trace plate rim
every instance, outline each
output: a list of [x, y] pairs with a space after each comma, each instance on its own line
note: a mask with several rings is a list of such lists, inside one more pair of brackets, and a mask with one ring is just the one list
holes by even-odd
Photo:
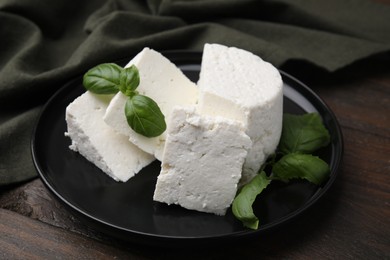
[[[154, 234], [125, 228], [96, 217], [75, 205], [70, 202], [55, 189], [43, 170], [36, 151], [36, 137], [39, 126], [48, 108], [53, 102], [59, 96], [80, 79], [82, 75], [77, 75], [59, 88], [47, 101], [43, 107], [35, 123], [30, 144], [30, 150], [35, 168], [40, 178], [48, 189], [54, 196], [58, 200], [80, 218], [88, 222], [88, 226], [94, 227], [98, 230], [109, 235], [123, 239], [121, 233], [126, 236], [131, 236], [140, 240], [132, 242], [145, 242], [154, 244], [162, 242], [166, 244], [171, 242], [183, 244], [187, 242], [202, 241], [206, 243], [211, 240], [230, 240], [238, 238], [251, 237], [282, 226], [301, 215], [326, 194], [329, 189], [333, 184], [338, 174], [342, 160], [344, 149], [343, 137], [340, 125], [334, 113], [322, 98], [304, 83], [286, 72], [279, 70], [282, 76], [289, 81], [289, 86], [294, 85], [293, 88], [301, 93], [302, 90], [308, 93], [304, 96], [308, 95], [315, 99], [317, 103], [316, 107], [318, 110], [318, 104], [329, 116], [329, 120], [333, 122], [335, 134], [334, 138], [338, 139], [338, 149], [336, 149], [337, 155], [332, 150], [332, 160], [336, 160], [331, 169], [331, 175], [324, 186], [318, 188], [316, 192], [299, 208], [283, 216], [276, 221], [265, 224], [261, 226], [256, 230], [243, 230], [225, 234], [201, 236], [182, 236]], [[165, 57], [174, 56], [180, 56], [178, 60], [174, 58], [171, 61], [176, 64], [180, 60], [193, 63], [198, 61], [199, 65], [203, 52], [180, 50], [170, 50], [161, 52]], [[119, 64], [125, 64], [130, 59], [124, 58], [113, 62]], [[300, 91], [297, 90], [297, 85]]]

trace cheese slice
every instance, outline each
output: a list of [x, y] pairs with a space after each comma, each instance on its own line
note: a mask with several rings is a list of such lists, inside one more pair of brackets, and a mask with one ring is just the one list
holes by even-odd
[[[141, 94], [152, 98], [159, 106], [166, 119], [166, 121], [175, 105], [191, 105], [197, 103], [198, 92], [196, 84], [190, 81], [175, 64], [171, 62], [161, 54], [149, 48], [144, 48], [141, 52], [132, 59], [126, 66], [127, 67], [134, 65], [138, 68], [140, 75], [140, 84], [136, 90]], [[131, 142], [147, 153], [154, 155], [157, 159], [161, 161], [165, 142], [166, 134], [165, 132], [159, 136], [151, 138], [143, 136], [133, 131], [127, 123], [124, 111], [125, 104], [128, 97], [119, 92], [110, 103], [104, 117], [104, 121], [119, 133], [128, 136]]]
[[173, 111], [170, 118], [167, 137], [162, 162], [162, 168], [158, 178], [154, 194], [154, 200], [169, 204], [177, 204], [185, 208], [220, 215], [224, 215], [234, 199], [237, 189], [237, 185], [241, 177], [242, 167], [251, 143], [250, 139], [243, 130], [242, 124], [238, 122], [219, 117], [203, 116], [195, 113], [195, 108], [176, 107]]
[[67, 131], [66, 135], [70, 137], [72, 142], [69, 149], [77, 151], [88, 160], [94, 164], [104, 172], [115, 180], [125, 182], [154, 160], [154, 157], [144, 152], [130, 142], [126, 136], [117, 133], [102, 120], [106, 109], [113, 95], [97, 95], [90, 92], [86, 92], [70, 103], [66, 109], [66, 113]]
[[274, 152], [278, 144], [280, 138], [282, 126], [283, 100], [283, 84], [281, 76], [278, 70], [273, 66], [250, 52], [233, 47], [228, 47], [217, 44], [205, 44], [204, 49], [198, 86], [200, 91], [199, 106], [200, 113], [205, 114], [224, 117], [239, 121], [243, 123], [246, 130], [246, 134], [251, 138], [253, 144], [248, 153], [243, 170], [243, 181], [244, 183], [251, 179], [258, 171], [269, 155]]

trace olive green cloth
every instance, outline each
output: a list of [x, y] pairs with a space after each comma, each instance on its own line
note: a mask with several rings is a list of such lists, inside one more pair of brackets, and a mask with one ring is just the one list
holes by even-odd
[[96, 64], [133, 56], [146, 46], [159, 50], [179, 49], [201, 51], [205, 42], [220, 43], [245, 49], [255, 53], [278, 67], [296, 61], [320, 68], [329, 72], [334, 72], [358, 60], [366, 60], [373, 56], [388, 54], [390, 49], [390, 6], [362, 0], [191, 0], [91, 0], [86, 1], [64, 0], [1, 0], [0, 8], [0, 186], [27, 180], [36, 176], [30, 152], [30, 142], [33, 128], [43, 104], [66, 82]]

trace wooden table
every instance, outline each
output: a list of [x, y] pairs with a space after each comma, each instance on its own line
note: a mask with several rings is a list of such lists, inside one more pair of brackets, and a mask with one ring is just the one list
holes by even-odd
[[327, 103], [337, 116], [344, 135], [345, 151], [341, 169], [335, 183], [323, 199], [303, 215], [281, 229], [246, 242], [224, 247], [204, 250], [197, 248], [182, 250], [141, 246], [116, 240], [85, 226], [63, 208], [52, 196], [38, 179], [16, 186], [8, 187], [0, 192], [0, 259], [50, 259], [54, 258], [67, 259], [88, 258], [86, 259], [127, 258], [141, 259], [160, 258], [222, 258], [243, 259], [247, 258], [266, 259], [280, 258], [295, 259], [390, 259], [390, 91], [390, 67], [380, 62], [372, 62], [363, 66], [357, 65], [340, 73], [329, 75], [317, 75], [300, 68], [291, 72], [308, 84]]

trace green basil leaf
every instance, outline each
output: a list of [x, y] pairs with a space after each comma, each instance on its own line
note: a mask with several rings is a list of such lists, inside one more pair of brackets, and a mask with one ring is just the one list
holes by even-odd
[[105, 63], [94, 67], [85, 74], [83, 78], [83, 85], [87, 90], [97, 94], [114, 94], [119, 91], [120, 79], [120, 75], [123, 68], [113, 63]]
[[233, 201], [232, 206], [232, 211], [235, 217], [240, 220], [243, 224], [245, 226], [252, 229], [258, 229], [259, 220], [254, 214], [252, 206], [258, 194], [259, 194], [268, 186], [271, 181], [266, 175], [264, 171], [254, 177], [249, 183], [244, 186], [236, 197]]
[[309, 114], [299, 115], [283, 114], [283, 124], [282, 133], [279, 145], [279, 151], [284, 154], [293, 153], [305, 153], [309, 154], [320, 148], [328, 145], [330, 141], [330, 136], [327, 130], [324, 126], [322, 122], [321, 118], [318, 113], [307, 113]]
[[130, 127], [136, 132], [147, 137], [154, 137], [158, 136], [164, 132], [166, 128], [165, 118], [163, 114], [157, 104], [149, 97], [136, 94], [138, 95], [132, 95], [127, 101], [125, 105], [125, 113], [127, 121]]
[[138, 86], [140, 82], [139, 72], [136, 66], [132, 65], [131, 66], [122, 70], [120, 76], [120, 91], [127, 96], [131, 96], [132, 94]]
[[272, 169], [273, 175], [277, 178], [284, 180], [294, 179], [296, 178], [305, 179], [317, 185], [319, 185], [328, 178], [330, 171], [329, 165], [318, 157], [312, 155], [306, 154], [292, 153], [282, 157], [280, 160], [275, 163]]

